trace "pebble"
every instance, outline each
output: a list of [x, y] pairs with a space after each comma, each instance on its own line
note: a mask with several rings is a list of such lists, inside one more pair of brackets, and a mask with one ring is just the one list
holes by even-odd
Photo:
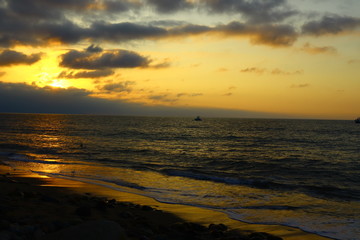
[[40, 198], [42, 201], [54, 203], [58, 203], [61, 202], [57, 199], [53, 197], [44, 195], [45, 196], [43, 196]]
[[82, 207], [78, 207], [75, 211], [76, 214], [81, 217], [90, 217], [92, 214], [91, 208], [86, 206], [80, 206]]
[[282, 240], [282, 238], [276, 236], [263, 232], [254, 232], [249, 235], [249, 240]]
[[148, 211], [153, 211], [154, 209], [152, 207], [145, 205], [141, 207], [141, 210]]
[[131, 212], [127, 211], [122, 211], [119, 215], [120, 217], [130, 219], [135, 219], [134, 213], [133, 215]]
[[222, 224], [210, 224], [208, 228], [210, 229], [208, 230], [215, 231], [224, 231], [228, 230], [228, 227], [226, 225]]
[[127, 240], [127, 238], [124, 229], [117, 223], [112, 221], [106, 220], [93, 220], [95, 221], [90, 221], [74, 226], [69, 227], [53, 233], [44, 236], [39, 240], [78, 240], [82, 239], [91, 240]]

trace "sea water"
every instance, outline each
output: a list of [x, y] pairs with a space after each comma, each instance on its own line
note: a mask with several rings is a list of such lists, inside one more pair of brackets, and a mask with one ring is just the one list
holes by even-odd
[[132, 117], [110, 116], [21, 114], [0, 114], [0, 153], [10, 158], [6, 163], [15, 168], [55, 177], [62, 177], [109, 186], [117, 186], [116, 190], [149, 196], [161, 202], [191, 205], [223, 212], [232, 218], [251, 223], [276, 224], [296, 227], [306, 231], [337, 239], [350, 240], [360, 239], [360, 124], [349, 121], [311, 120], [241, 119], [205, 119], [197, 122], [190, 118]]

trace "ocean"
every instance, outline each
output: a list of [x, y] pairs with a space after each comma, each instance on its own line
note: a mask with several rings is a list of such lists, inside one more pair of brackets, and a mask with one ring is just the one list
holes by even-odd
[[316, 120], [254, 119], [237, 119], [205, 118], [201, 121], [195, 121], [191, 118], [133, 117], [84, 115], [19, 114], [0, 114], [0, 154], [10, 158], [6, 163], [14, 168], [54, 177], [65, 178], [113, 187], [115, 183], [117, 190], [147, 196], [162, 202], [196, 206], [226, 213], [231, 218], [251, 223], [274, 224], [290, 226], [335, 239], [350, 240], [360, 239], [360, 124], [356, 124], [352, 121]]

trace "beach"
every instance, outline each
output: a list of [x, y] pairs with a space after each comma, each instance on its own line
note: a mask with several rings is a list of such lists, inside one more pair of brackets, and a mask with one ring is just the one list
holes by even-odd
[[58, 178], [46, 177], [15, 170], [3, 163], [0, 168], [0, 186], [1, 191], [0, 204], [0, 212], [2, 216], [0, 227], [0, 239], [121, 239], [228, 239], [259, 240], [293, 240], [306, 239], [317, 240], [328, 239], [312, 234], [306, 233], [297, 229], [279, 226], [248, 224], [229, 219], [224, 213], [194, 207], [160, 203], [150, 198], [128, 193], [123, 193], [95, 185]]

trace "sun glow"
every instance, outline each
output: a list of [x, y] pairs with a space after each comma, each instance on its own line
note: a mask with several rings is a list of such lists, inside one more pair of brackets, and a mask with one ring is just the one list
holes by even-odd
[[58, 73], [40, 72], [42, 73], [38, 74], [38, 79], [36, 82], [37, 85], [42, 87], [49, 86], [59, 88], [68, 88], [70, 84], [69, 83], [67, 80], [63, 79], [56, 79], [56, 76], [58, 76]]
[[61, 88], [67, 88], [68, 86], [68, 85], [67, 81], [63, 80], [54, 79], [50, 85], [49, 83], [49, 86]]

